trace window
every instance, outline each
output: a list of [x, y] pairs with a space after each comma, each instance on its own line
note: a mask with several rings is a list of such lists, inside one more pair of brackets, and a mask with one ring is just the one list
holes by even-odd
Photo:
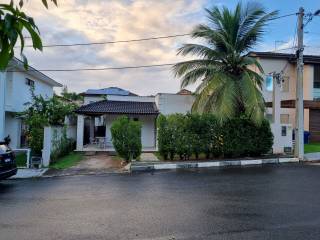
[[34, 87], [35, 86], [35, 82], [32, 80], [28, 78], [26, 78], [26, 84], [31, 87]]
[[265, 79], [266, 87], [267, 91], [273, 91], [273, 79], [272, 75], [267, 75]]
[[286, 126], [282, 126], [281, 129], [281, 135], [283, 136], [287, 136], [287, 127]]
[[289, 77], [285, 76], [284, 75], [281, 85], [283, 93], [284, 92], [289, 92]]
[[280, 114], [280, 123], [283, 124], [289, 124], [289, 114]]
[[316, 88], [320, 88], [320, 64], [315, 64], [314, 67], [314, 80], [313, 87]]

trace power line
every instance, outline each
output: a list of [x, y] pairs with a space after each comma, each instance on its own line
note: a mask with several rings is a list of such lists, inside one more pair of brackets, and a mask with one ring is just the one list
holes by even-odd
[[[44, 48], [61, 47], [67, 47], [82, 46], [101, 45], [112, 44], [123, 43], [138, 42], [154, 40], [164, 39], [180, 37], [186, 36], [190, 36], [192, 34], [190, 33], [182, 33], [184, 34], [179, 34], [164, 36], [151, 37], [147, 38], [134, 39], [126, 40], [112, 41], [94, 42], [80, 43], [60, 44], [51, 44], [43, 45]], [[288, 14], [272, 18], [268, 19], [270, 20], [274, 20], [291, 16], [296, 15], [298, 14], [296, 13], [291, 13], [293, 14]], [[31, 45], [27, 45], [24, 47], [34, 47]]]
[[[126, 40], [112, 41], [96, 42], [80, 43], [62, 44], [56, 44], [44, 45], [42, 46], [46, 48], [55, 47], [66, 47], [81, 46], [100, 45], [112, 44], [121, 43], [137, 42], [154, 40], [165, 39], [179, 37], [192, 35], [190, 33], [186, 33], [184, 34], [180, 34], [164, 36], [155, 37], [136, 39]], [[31, 45], [27, 45], [24, 47], [34, 47]]]
[[290, 13], [292, 14], [288, 14], [276, 17], [268, 19], [270, 20], [274, 20], [287, 17], [296, 15], [299, 13]]
[[98, 71], [117, 70], [131, 69], [148, 68], [157, 67], [172, 66], [176, 64], [177, 63], [164, 63], [166, 64], [162, 64], [144, 65], [134, 66], [116, 67], [111, 67], [93, 68], [83, 68], [65, 69], [43, 69], [39, 70], [33, 69], [17, 71], [6, 71], [9, 72], [68, 72], [87, 71]]

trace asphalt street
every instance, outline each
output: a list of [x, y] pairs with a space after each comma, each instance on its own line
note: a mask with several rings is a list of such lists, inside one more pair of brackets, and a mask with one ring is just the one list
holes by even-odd
[[183, 170], [149, 173], [121, 174], [113, 174], [94, 176], [82, 176], [47, 178], [20, 180], [8, 180], [0, 182], [0, 240], [34, 240], [57, 239], [79, 240], [100, 239], [154, 239], [158, 240], [167, 239], [269, 239], [320, 239], [320, 166], [291, 165], [284, 166], [215, 170]]

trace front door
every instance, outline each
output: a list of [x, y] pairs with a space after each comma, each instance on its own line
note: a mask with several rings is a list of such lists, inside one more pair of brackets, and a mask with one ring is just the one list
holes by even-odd
[[310, 139], [311, 142], [320, 142], [320, 110], [318, 110], [310, 109], [309, 120]]

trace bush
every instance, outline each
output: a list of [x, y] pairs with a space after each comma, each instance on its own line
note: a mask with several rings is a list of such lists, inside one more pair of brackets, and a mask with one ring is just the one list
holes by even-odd
[[119, 118], [113, 122], [111, 127], [112, 141], [114, 147], [118, 155], [123, 158], [129, 163], [132, 159], [135, 159], [140, 156], [142, 150], [141, 135], [141, 128], [142, 126], [140, 122], [131, 120], [127, 117], [124, 116]]
[[182, 159], [188, 159], [194, 153], [196, 160], [202, 152], [207, 158], [223, 156], [229, 157], [252, 156], [258, 156], [267, 153], [271, 150], [273, 142], [273, 136], [271, 131], [269, 122], [265, 119], [260, 125], [256, 125], [246, 118], [238, 118], [232, 119], [222, 124], [211, 114], [198, 115], [194, 114], [189, 114], [185, 115], [179, 114], [175, 114], [167, 116], [160, 115], [158, 121], [158, 140], [159, 152], [164, 159], [168, 159], [168, 155], [172, 161], [177, 154]]

